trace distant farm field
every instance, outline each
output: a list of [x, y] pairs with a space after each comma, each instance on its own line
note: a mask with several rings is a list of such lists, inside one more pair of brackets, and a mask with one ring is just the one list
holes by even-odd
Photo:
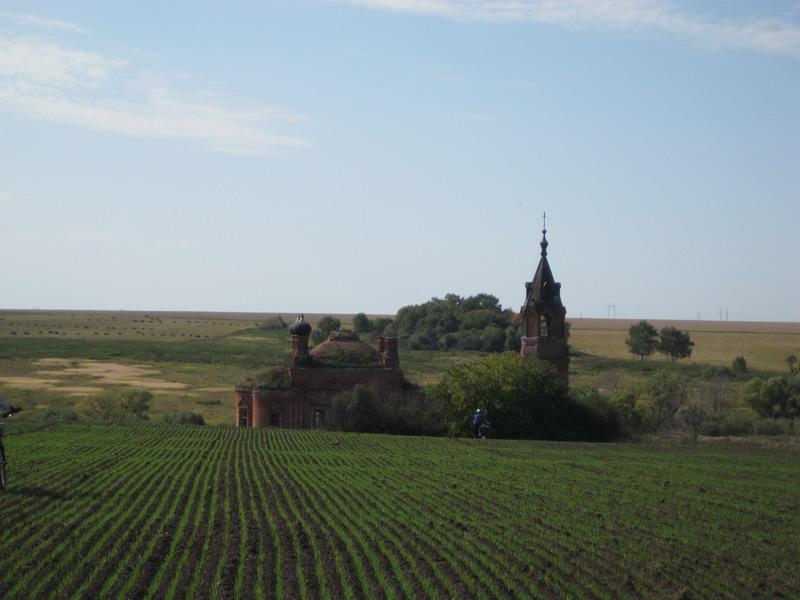
[[[285, 328], [269, 328], [276, 316], [290, 324], [295, 314], [259, 313], [186, 313], [107, 311], [0, 311], [0, 394], [31, 409], [64, 408], [101, 389], [129, 386], [148, 389], [156, 396], [150, 412], [152, 416], [181, 411], [201, 413], [208, 423], [231, 423], [234, 387], [253, 373], [266, 367], [284, 365], [290, 353], [290, 336]], [[653, 321], [658, 329], [671, 324], [689, 331], [696, 344], [691, 358], [678, 361], [678, 366], [705, 365], [729, 366], [736, 356], [743, 355], [752, 370], [767, 373], [786, 372], [785, 357], [789, 354], [800, 356], [800, 324], [684, 321]], [[587, 383], [609, 391], [602, 378], [629, 376], [625, 371], [644, 366], [628, 352], [624, 342], [631, 321], [612, 319], [572, 319], [570, 344], [572, 348], [571, 379], [574, 383]], [[439, 380], [449, 365], [481, 355], [475, 352], [401, 351], [401, 367], [409, 380], [423, 386]], [[644, 362], [648, 370], [670, 365], [669, 359], [657, 354]], [[347, 326], [353, 315], [337, 315]], [[314, 324], [323, 315], [305, 315]]]
[[[671, 321], [647, 320], [659, 330], [665, 327], [674, 326], [689, 333], [695, 344], [691, 358], [678, 361], [682, 363], [694, 363], [729, 367], [737, 356], [744, 356], [750, 368], [763, 371], [788, 372], [784, 358], [793, 353], [800, 358], [800, 323], [697, 321]], [[595, 356], [619, 359], [639, 359], [630, 354], [625, 343], [630, 325], [639, 320], [611, 319], [569, 319], [572, 323], [571, 329], [570, 344], [574, 350]], [[659, 354], [655, 354], [647, 361], [667, 363], [671, 359]]]
[[799, 448], [738, 443], [674, 445], [584, 444], [412, 437], [219, 427], [55, 425], [43, 429], [17, 420], [8, 424], [7, 450], [11, 464], [9, 490], [0, 493], [0, 588], [6, 598], [610, 598], [795, 598], [800, 587], [800, 493]]

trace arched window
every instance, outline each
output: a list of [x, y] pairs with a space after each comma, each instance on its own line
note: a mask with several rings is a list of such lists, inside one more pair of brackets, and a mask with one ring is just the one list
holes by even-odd
[[549, 318], [545, 315], [541, 315], [540, 319], [539, 336], [542, 337], [549, 337], [550, 333], [549, 332]]

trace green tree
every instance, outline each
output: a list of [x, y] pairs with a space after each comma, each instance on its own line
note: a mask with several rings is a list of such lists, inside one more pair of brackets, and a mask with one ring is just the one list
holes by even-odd
[[644, 421], [644, 416], [640, 407], [637, 403], [638, 397], [638, 392], [621, 392], [612, 396], [609, 402], [616, 412], [622, 428], [627, 435], [638, 431], [642, 428]]
[[785, 418], [794, 419], [800, 416], [800, 376], [779, 376], [767, 379], [753, 379], [742, 386], [741, 391], [742, 398], [759, 416], [767, 418]]
[[731, 375], [730, 371], [723, 367], [715, 367], [709, 369], [705, 374], [700, 384], [701, 396], [706, 406], [712, 414], [718, 414], [723, 412], [728, 408], [731, 403], [729, 398], [730, 394], [730, 386], [729, 382]]
[[785, 361], [789, 368], [790, 374], [793, 374], [799, 371], [798, 366], [798, 361], [797, 357], [793, 354], [789, 354], [785, 359]]
[[640, 356], [640, 360], [643, 360], [645, 356], [649, 356], [657, 349], [659, 341], [658, 333], [655, 327], [643, 319], [640, 323], [630, 325], [627, 339], [625, 341], [630, 353]]
[[669, 426], [678, 412], [688, 402], [688, 392], [683, 381], [676, 374], [663, 370], [659, 370], [647, 381], [642, 390], [642, 395], [647, 406], [654, 428], [658, 430]]
[[480, 336], [481, 344], [481, 350], [485, 352], [502, 352], [506, 338], [506, 334], [504, 330], [495, 325], [488, 325], [483, 331]]
[[661, 329], [660, 334], [660, 341], [658, 345], [658, 351], [670, 357], [673, 363], [677, 358], [687, 358], [691, 356], [694, 343], [691, 339], [689, 333], [680, 330], [672, 326]]
[[503, 314], [487, 309], [481, 309], [464, 313], [461, 319], [461, 329], [469, 329], [482, 330], [491, 325], [497, 325], [502, 324], [503, 318]]
[[737, 355], [734, 359], [732, 363], [732, 370], [735, 372], [743, 372], [741, 373], [747, 372], [747, 362], [745, 357], [741, 355]]
[[503, 349], [507, 351], [519, 352], [521, 347], [521, 322], [511, 323], [505, 330], [506, 336], [505, 344]]
[[551, 365], [536, 359], [525, 359], [513, 352], [492, 354], [450, 367], [439, 382], [429, 387], [428, 394], [448, 410], [452, 434], [468, 435], [471, 430], [472, 416], [477, 408], [483, 409], [499, 437], [573, 440], [591, 440], [604, 439], [605, 431], [597, 424], [602, 422], [602, 418], [586, 406], [568, 396]]
[[367, 333], [372, 331], [372, 326], [370, 321], [364, 312], [355, 314], [352, 320], [352, 326], [355, 332], [360, 333]]
[[708, 419], [708, 414], [705, 408], [698, 404], [691, 404], [683, 407], [679, 412], [679, 416], [684, 425], [692, 431], [693, 438], [696, 440], [704, 423]]
[[393, 323], [393, 319], [385, 317], [377, 317], [374, 319], [370, 320], [371, 327], [371, 331], [376, 331], [381, 334], [388, 335], [396, 335], [390, 328]]
[[377, 391], [372, 387], [362, 384], [357, 384], [353, 389], [341, 392], [333, 398], [329, 427], [336, 430], [366, 433], [379, 433], [382, 418]]
[[86, 397], [77, 404], [76, 408], [81, 415], [87, 418], [108, 421], [121, 419], [130, 416], [144, 418], [153, 396], [150, 391], [131, 388], [127, 388], [117, 392], [106, 390], [101, 391]]
[[128, 416], [144, 417], [150, 407], [150, 403], [153, 398], [153, 394], [147, 390], [128, 388], [121, 391], [117, 396], [117, 400], [119, 407], [119, 415], [122, 419]]
[[341, 327], [341, 320], [330, 315], [326, 315], [320, 319], [311, 335], [311, 341], [316, 344], [320, 343], [327, 339], [327, 338], [331, 332], [339, 330]]
[[[462, 298], [455, 294], [448, 294], [443, 298], [435, 297], [423, 304], [402, 307], [398, 312], [394, 322], [393, 332], [410, 345], [420, 346], [421, 340], [425, 340], [424, 347], [431, 349], [444, 349], [453, 347], [453, 336], [448, 334], [457, 334], [459, 340], [464, 332], [471, 331], [478, 336], [493, 324], [505, 330], [512, 322], [512, 311], [503, 310], [498, 299], [494, 296], [487, 294], [480, 294], [466, 298]], [[497, 348], [502, 351], [503, 343]]]
[[117, 418], [119, 415], [119, 405], [115, 397], [114, 393], [108, 390], [104, 390], [87, 396], [76, 405], [76, 408], [81, 415], [90, 419], [97, 419], [107, 421]]

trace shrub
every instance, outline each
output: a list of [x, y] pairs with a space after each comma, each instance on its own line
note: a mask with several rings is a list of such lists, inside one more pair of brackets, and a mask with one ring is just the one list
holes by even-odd
[[284, 390], [289, 389], [289, 379], [288, 370], [284, 367], [272, 367], [259, 372], [240, 383], [237, 387], [248, 389], [261, 389]]
[[384, 433], [404, 435], [439, 435], [445, 432], [446, 420], [440, 405], [435, 401], [411, 390], [402, 394], [383, 394], [374, 388], [359, 383], [351, 390], [339, 393], [333, 399], [331, 413], [325, 428], [333, 430], [367, 433]]
[[183, 411], [185, 412], [179, 412], [166, 414], [159, 417], [159, 421], [166, 425], [186, 425], [203, 426], [205, 425], [204, 418], [198, 413], [189, 412]]
[[435, 336], [425, 332], [415, 333], [408, 338], [407, 347], [412, 350], [436, 350], [438, 346], [438, 342]]
[[372, 325], [369, 319], [364, 312], [355, 314], [352, 320], [352, 326], [355, 332], [360, 333], [369, 333], [372, 329]]
[[78, 421], [78, 415], [74, 410], [65, 408], [58, 409], [54, 408], [50, 408], [41, 413], [38, 418], [43, 421], [50, 422], [73, 422]]
[[601, 403], [595, 396], [587, 400], [587, 391], [579, 401], [566, 394], [552, 366], [542, 361], [522, 358], [514, 352], [505, 352], [454, 365], [447, 370], [440, 382], [429, 387], [429, 395], [440, 401], [449, 413], [449, 428], [453, 435], [468, 435], [471, 431], [471, 418], [476, 408], [482, 408], [498, 437], [564, 440], [608, 440], [608, 422], [592, 403]]
[[461, 331], [455, 334], [457, 337], [457, 346], [458, 350], [471, 351], [481, 350], [481, 339], [477, 334], [471, 331]]
[[742, 414], [729, 412], [730, 413], [719, 414], [713, 415], [705, 421], [700, 430], [702, 434], [710, 436], [739, 436], [750, 435], [753, 430], [753, 419]]
[[481, 345], [480, 349], [485, 352], [501, 352], [503, 351], [506, 339], [506, 335], [505, 331], [496, 325], [488, 325], [483, 331], [480, 336]]
[[314, 344], [318, 344], [326, 340], [331, 332], [340, 330], [342, 325], [340, 320], [330, 315], [322, 317], [311, 334], [311, 340]]
[[758, 419], [753, 422], [752, 430], [755, 435], [777, 436], [778, 435], [794, 435], [794, 420], [784, 419]]
[[268, 331], [274, 330], [285, 329], [288, 327], [286, 323], [280, 315], [278, 315], [269, 319], [262, 324], [258, 326], [258, 329]]
[[767, 379], [753, 379], [742, 386], [741, 391], [742, 398], [759, 416], [775, 418], [789, 418], [793, 419], [800, 416], [800, 376], [778, 376]]
[[632, 392], [619, 393], [612, 396], [609, 402], [616, 412], [623, 434], [629, 436], [642, 431], [645, 421], [644, 415], [637, 403], [638, 395]]

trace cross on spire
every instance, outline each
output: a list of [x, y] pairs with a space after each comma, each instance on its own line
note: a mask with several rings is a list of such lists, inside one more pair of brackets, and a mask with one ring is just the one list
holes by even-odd
[[546, 239], [546, 211], [543, 215], [543, 228], [542, 232], [543, 236], [542, 240], [540, 243], [542, 249], [541, 252], [541, 256], [546, 258], [547, 253], [547, 249], [548, 243]]

